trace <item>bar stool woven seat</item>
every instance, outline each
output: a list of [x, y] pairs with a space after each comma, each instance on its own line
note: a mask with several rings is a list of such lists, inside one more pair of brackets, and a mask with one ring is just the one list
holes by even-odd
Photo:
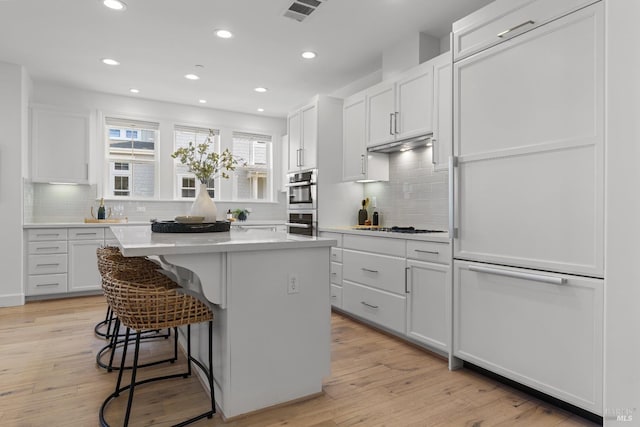
[[[135, 271], [140, 280], [150, 280], [155, 283], [160, 266], [145, 257], [124, 257], [118, 248], [113, 246], [108, 246], [97, 249], [97, 266], [103, 280], [109, 272], [127, 270]], [[107, 305], [105, 320], [100, 322], [94, 327], [95, 334], [109, 340], [109, 343], [96, 353], [96, 364], [109, 372], [120, 369], [117, 363], [114, 367], [114, 359], [116, 348], [123, 345], [125, 334], [120, 332], [120, 321], [111, 310], [111, 306]], [[171, 334], [170, 328], [165, 334], [157, 330], [146, 331], [142, 339], [152, 339], [169, 338]], [[174, 356], [168, 359], [158, 360], [137, 366], [144, 367], [167, 362], [174, 363], [177, 359], [177, 337], [174, 337]], [[110, 354], [108, 363], [102, 362], [106, 354]], [[101, 330], [106, 324], [106, 332]], [[131, 365], [124, 368], [131, 369]], [[172, 286], [177, 287], [177, 283]]]
[[[108, 426], [104, 417], [104, 412], [110, 401], [119, 396], [122, 391], [130, 390], [123, 426], [128, 425], [135, 388], [142, 384], [162, 380], [181, 377], [186, 378], [191, 375], [191, 361], [206, 374], [210, 389], [211, 409], [179, 424], [184, 425], [206, 417], [211, 418], [216, 413], [215, 406], [212, 366], [212, 327], [213, 313], [204, 303], [193, 296], [180, 292], [181, 288], [169, 278], [158, 272], [145, 272], [126, 269], [122, 270], [114, 270], [106, 274], [103, 281], [103, 290], [108, 303], [115, 315], [126, 328], [126, 335], [118, 378], [114, 392], [107, 397], [100, 409], [100, 426]], [[141, 334], [145, 331], [166, 328], [174, 328], [176, 335], [178, 326], [187, 326], [187, 372], [155, 377], [136, 382]], [[208, 322], [208, 367], [191, 356], [191, 324]], [[129, 336], [131, 330], [135, 330], [135, 350], [130, 385], [121, 386]]]

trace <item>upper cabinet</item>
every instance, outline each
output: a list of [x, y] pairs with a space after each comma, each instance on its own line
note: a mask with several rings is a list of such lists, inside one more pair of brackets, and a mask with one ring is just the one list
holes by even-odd
[[68, 110], [50, 106], [34, 105], [31, 109], [31, 134], [30, 138], [31, 178], [32, 182], [58, 182], [86, 184], [90, 182], [88, 173], [90, 138], [92, 134], [92, 117], [89, 111]]
[[433, 63], [428, 61], [406, 72], [396, 82], [383, 82], [366, 90], [367, 124], [366, 142], [367, 146], [374, 146], [432, 132], [433, 86]]
[[312, 169], [317, 167], [317, 151], [318, 129], [318, 104], [314, 102], [292, 113], [288, 117], [288, 129], [289, 145], [288, 170], [290, 172], [306, 169]]
[[455, 61], [461, 59], [540, 26], [552, 20], [567, 14], [587, 5], [595, 2], [595, 0], [496, 0], [487, 6], [469, 15], [453, 24], [453, 55]]
[[452, 140], [453, 121], [452, 112], [453, 108], [452, 103], [453, 99], [452, 94], [452, 60], [451, 53], [448, 52], [439, 56], [433, 60], [434, 78], [434, 103], [435, 107], [433, 113], [432, 161], [434, 166], [434, 171], [442, 171], [448, 169], [448, 162], [452, 147]]
[[388, 157], [386, 154], [374, 153], [367, 153], [366, 142], [366, 105], [367, 97], [365, 92], [361, 92], [344, 100], [343, 113], [343, 180], [348, 181], [360, 181], [365, 180], [388, 181], [389, 177]]

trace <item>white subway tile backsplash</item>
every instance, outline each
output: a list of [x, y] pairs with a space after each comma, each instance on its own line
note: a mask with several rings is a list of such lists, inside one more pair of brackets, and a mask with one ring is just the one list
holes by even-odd
[[369, 208], [370, 211], [378, 210], [381, 220], [381, 224], [387, 226], [407, 226], [411, 225], [419, 228], [448, 229], [448, 172], [434, 172], [431, 160], [432, 148], [426, 147], [415, 150], [389, 154], [390, 181], [386, 182], [381, 182], [365, 184], [365, 195], [370, 198], [376, 196], [378, 208]]

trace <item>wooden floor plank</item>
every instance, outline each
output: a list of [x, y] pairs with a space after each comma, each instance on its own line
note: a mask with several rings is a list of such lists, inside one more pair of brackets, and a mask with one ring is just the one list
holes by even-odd
[[[197, 422], [195, 426], [262, 427], [289, 426], [327, 427], [346, 426], [536, 426], [593, 426], [590, 422], [467, 369], [450, 372], [444, 359], [336, 313], [332, 317], [332, 374], [324, 381], [324, 393], [314, 398], [268, 409], [224, 423], [219, 416]], [[93, 334], [93, 325], [104, 319], [106, 307], [102, 296], [32, 302], [20, 307], [0, 308], [0, 425], [25, 427], [98, 426], [98, 410], [105, 397], [114, 390], [117, 372], [108, 373], [95, 364], [95, 355], [106, 343]], [[131, 426], [166, 426], [206, 410], [208, 398], [196, 377], [138, 387]], [[168, 357], [172, 351], [172, 339], [143, 342], [141, 356], [146, 360]], [[109, 405], [106, 419], [116, 426], [121, 422], [127, 400], [126, 394]], [[142, 376], [179, 371], [186, 367], [183, 355], [178, 363], [140, 370]]]

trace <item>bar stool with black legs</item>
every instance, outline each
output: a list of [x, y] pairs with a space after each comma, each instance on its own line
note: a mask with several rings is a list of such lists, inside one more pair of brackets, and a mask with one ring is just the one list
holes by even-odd
[[[101, 406], [99, 416], [101, 426], [108, 426], [104, 416], [104, 411], [112, 400], [120, 396], [121, 392], [129, 391], [127, 405], [123, 425], [128, 425], [136, 387], [152, 382], [177, 378], [186, 378], [192, 375], [191, 361], [206, 375], [210, 391], [210, 399], [211, 409], [176, 425], [183, 426], [204, 418], [211, 418], [216, 413], [212, 367], [212, 342], [213, 312], [201, 301], [190, 295], [182, 293], [173, 281], [160, 273], [156, 273], [156, 281], [140, 280], [137, 272], [129, 270], [107, 272], [103, 285], [104, 294], [112, 310], [126, 329], [126, 334], [118, 377], [114, 392], [107, 397]], [[176, 334], [179, 326], [187, 326], [187, 370], [181, 373], [159, 376], [138, 381], [136, 380], [141, 336], [144, 331], [168, 328], [173, 328]], [[191, 355], [191, 324], [208, 322], [208, 367]], [[135, 346], [130, 385], [121, 386], [129, 338], [131, 330], [135, 331]]]
[[[108, 272], [119, 270], [132, 270], [137, 272], [140, 279], [148, 276], [155, 278], [156, 272], [160, 267], [154, 262], [144, 257], [124, 257], [120, 252], [119, 248], [111, 246], [97, 248], [97, 261], [98, 269], [103, 280]], [[125, 334], [120, 332], [120, 324], [119, 320], [112, 311], [110, 306], [107, 304], [107, 313], [104, 321], [99, 322], [94, 328], [95, 334], [109, 340], [109, 343], [99, 350], [96, 356], [96, 363], [101, 367], [106, 369], [110, 372], [119, 369], [118, 365], [114, 366], [114, 359], [115, 351], [118, 346], [122, 346]], [[138, 367], [150, 366], [166, 362], [173, 363], [177, 358], [177, 337], [174, 337], [174, 356], [168, 359], [160, 360], [141, 365]], [[160, 333], [160, 331], [148, 331], [142, 339], [157, 339], [162, 338], [166, 339], [170, 337], [170, 328], [167, 333]], [[103, 362], [104, 357], [109, 353], [109, 359], [108, 363]], [[100, 331], [103, 326], [107, 327], [106, 332]], [[128, 365], [125, 369], [132, 369]]]

